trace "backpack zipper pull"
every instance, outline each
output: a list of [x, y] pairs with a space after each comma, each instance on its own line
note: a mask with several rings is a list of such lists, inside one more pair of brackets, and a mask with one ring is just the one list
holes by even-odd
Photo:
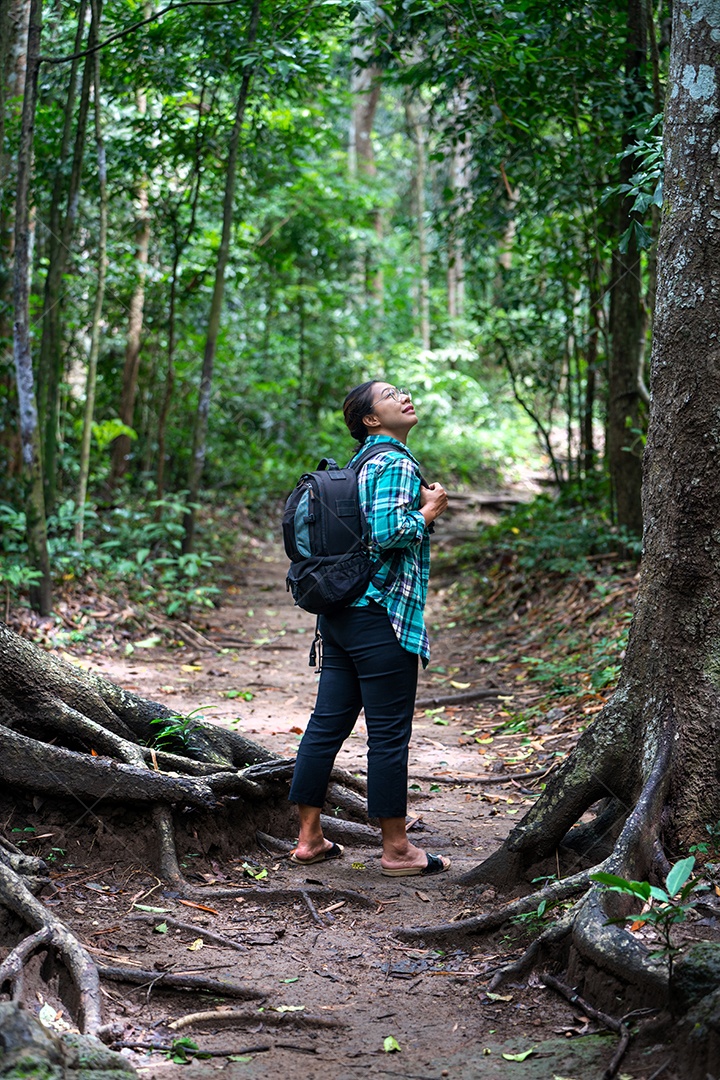
[[315, 666], [316, 673], [320, 673], [322, 668], [322, 638], [319, 629], [319, 615], [316, 621], [315, 634], [311, 646], [309, 656], [309, 666]]

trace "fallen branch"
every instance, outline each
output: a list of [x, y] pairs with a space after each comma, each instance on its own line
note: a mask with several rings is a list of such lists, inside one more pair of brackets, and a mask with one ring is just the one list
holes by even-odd
[[264, 1000], [267, 996], [263, 991], [221, 978], [214, 979], [191, 973], [183, 973], [152, 971], [100, 964], [96, 967], [101, 977], [110, 981], [124, 983], [153, 989], [159, 986], [180, 990], [197, 991], [204, 991], [224, 996], [247, 1000]]
[[197, 1024], [208, 1024], [227, 1026], [262, 1023], [271, 1026], [294, 1024], [307, 1027], [335, 1029], [346, 1027], [345, 1023], [337, 1018], [315, 1016], [301, 1012], [275, 1012], [267, 1010], [261, 1014], [247, 1010], [216, 1010], [191, 1013], [172, 1022], [168, 1026], [171, 1031], [179, 1031]]
[[455, 694], [440, 694], [419, 698], [415, 704], [416, 709], [433, 707], [461, 705], [480, 700], [488, 700], [498, 698], [511, 698], [537, 692], [528, 690], [521, 691], [499, 688], [483, 688]]

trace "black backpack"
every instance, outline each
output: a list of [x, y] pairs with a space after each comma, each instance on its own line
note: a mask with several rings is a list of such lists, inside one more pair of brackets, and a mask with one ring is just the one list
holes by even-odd
[[361, 453], [346, 468], [340, 468], [332, 458], [323, 459], [315, 472], [303, 474], [286, 502], [282, 525], [285, 550], [291, 562], [286, 581], [287, 589], [292, 592], [296, 605], [313, 614], [330, 614], [347, 606], [364, 593], [377, 568], [369, 553], [369, 527], [359, 502], [358, 475], [361, 468], [368, 460], [391, 449], [403, 453], [400, 445], [374, 444]]

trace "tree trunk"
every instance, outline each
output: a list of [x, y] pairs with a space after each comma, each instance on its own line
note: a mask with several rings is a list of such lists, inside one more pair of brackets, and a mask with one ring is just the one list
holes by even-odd
[[[452, 139], [452, 154], [450, 167], [449, 186], [453, 194], [452, 218], [448, 239], [447, 272], [448, 316], [452, 324], [463, 317], [465, 306], [465, 272], [464, 249], [462, 237], [462, 223], [470, 208], [471, 148], [469, 135], [465, 133]], [[453, 95], [453, 123], [457, 130], [461, 128], [464, 122], [463, 115], [466, 109], [467, 85], [463, 84]]]
[[[652, 399], [643, 479], [644, 555], [636, 609], [618, 690], [547, 784], [545, 791], [495, 854], [469, 873], [465, 880], [511, 886], [536, 875], [544, 858], [554, 871], [558, 861], [563, 879], [546, 888], [555, 897], [586, 894], [557, 926], [552, 945], [557, 956], [558, 933], [573, 937], [572, 981], [582, 995], [582, 981], [597, 967], [641, 988], [645, 1004], [663, 1004], [667, 990], [667, 969], [652, 962], [634, 935], [606, 920], [628, 912], [615, 906], [613, 895], [590, 883], [588, 865], [634, 880], [663, 880], [669, 863], [705, 836], [705, 825], [720, 819], [720, 738], [720, 541], [716, 512], [720, 501], [720, 428], [720, 281], [715, 270], [720, 262], [720, 174], [715, 163], [720, 135], [720, 112], [714, 62], [720, 3], [692, 0], [675, 6], [669, 94], [665, 131], [665, 192], [658, 258], [658, 298], [652, 355]], [[599, 804], [594, 822], [572, 828], [593, 804]], [[626, 994], [624, 1008], [633, 1008]]]
[[[79, 60], [74, 60], [71, 65], [65, 109], [65, 118], [59, 158], [55, 170], [48, 233], [48, 269], [45, 281], [42, 322], [42, 332], [37, 370], [38, 376], [38, 403], [43, 440], [44, 480], [46, 511], [52, 512], [57, 494], [57, 459], [61, 377], [63, 364], [62, 320], [62, 301], [63, 281], [68, 263], [78, 211], [91, 83], [94, 57], [88, 56], [85, 60], [78, 114], [75, 118], [75, 105]], [[86, 30], [85, 21], [86, 1], [81, 0], [78, 16], [74, 53], [80, 52]], [[73, 125], [75, 121], [75, 142], [69, 180], [66, 181], [66, 167]], [[92, 24], [87, 43], [92, 42], [96, 34]], [[60, 208], [64, 200], [65, 206], [64, 216]]]
[[416, 153], [416, 167], [412, 182], [413, 200], [416, 228], [419, 267], [418, 292], [419, 336], [424, 350], [430, 350], [430, 301], [429, 264], [425, 210], [426, 154], [426, 138], [425, 121], [419, 102], [408, 99], [406, 103], [406, 119]]
[[[100, 62], [99, 51], [92, 56], [94, 67], [93, 83], [94, 87], [94, 122], [98, 167], [99, 205], [98, 276], [92, 320], [91, 335], [86, 382], [86, 394], [79, 468], [80, 472], [78, 486], [75, 538], [78, 545], [82, 546], [84, 535], [84, 519], [87, 491], [97, 378], [97, 370], [100, 342], [101, 325], [107, 270], [107, 242], [108, 204], [106, 159], [102, 128], [100, 88]], [[95, 29], [91, 39], [93, 43], [99, 32], [101, 0], [93, 2], [93, 25]]]
[[32, 240], [30, 194], [42, 17], [41, 0], [30, 0], [28, 18], [27, 72], [23, 100], [21, 139], [18, 157], [15, 210], [14, 317], [14, 354], [18, 395], [24, 478], [26, 489], [26, 529], [30, 564], [39, 574], [39, 581], [32, 585], [30, 593], [32, 606], [44, 616], [51, 611], [51, 583], [44, 499], [41, 452], [30, 341], [29, 312], [30, 278], [32, 259]]
[[[377, 173], [372, 140], [372, 134], [375, 116], [381, 92], [382, 69], [368, 62], [368, 52], [362, 45], [356, 45], [353, 50], [353, 65], [351, 82], [352, 106], [349, 147], [349, 170], [351, 176], [359, 176], [373, 181]], [[375, 305], [378, 322], [382, 316], [384, 301], [384, 276], [375, 251], [368, 251], [365, 257], [365, 291]], [[378, 247], [383, 239], [383, 226], [382, 211], [378, 208], [371, 213], [371, 220]], [[358, 32], [367, 27], [367, 18], [360, 14], [355, 23]]]
[[[10, 397], [13, 377], [12, 340], [12, 297], [14, 244], [13, 191], [15, 183], [16, 162], [5, 148], [5, 127], [10, 108], [20, 114], [17, 102], [22, 100], [24, 92], [27, 56], [27, 4], [22, 0], [0, 0], [0, 385], [3, 393]], [[0, 431], [0, 443], [11, 473], [21, 469], [21, 452], [18, 435], [14, 424], [6, 423]]]
[[[193, 445], [188, 484], [190, 505], [184, 520], [183, 553], [193, 550], [195, 521], [195, 509], [205, 462], [208, 420], [214, 362], [224, 297], [225, 275], [229, 254], [235, 196], [238, 150], [248, 96], [254, 69], [251, 64], [245, 70], [237, 101], [234, 124], [230, 139], [223, 208], [222, 234], [217, 260], [214, 286], [209, 318], [193, 435]], [[250, 46], [255, 42], [258, 28], [260, 11], [260, 0], [254, 0], [247, 33], [246, 44]]]
[[[642, 301], [641, 257], [633, 234], [626, 252], [614, 251], [611, 293], [611, 347], [609, 371], [608, 428], [608, 460], [615, 500], [618, 524], [638, 534], [642, 531], [641, 489], [643, 412], [640, 386], [646, 328], [646, 318]], [[628, 37], [625, 73], [627, 103], [626, 108], [626, 132], [622, 145], [627, 148], [637, 136], [631, 125], [643, 116], [641, 101], [645, 85], [646, 30], [644, 0], [628, 0]], [[640, 164], [632, 155], [622, 158], [620, 166], [620, 184], [626, 184]], [[626, 198], [619, 201], [618, 234], [624, 233], [630, 220], [629, 209], [631, 201]]]
[[[148, 181], [145, 177], [140, 180], [137, 192], [137, 217], [136, 232], [135, 283], [130, 303], [119, 417], [123, 424], [130, 428], [134, 426], [135, 401], [137, 393], [144, 311], [145, 285], [149, 253], [150, 231]], [[111, 490], [126, 473], [132, 444], [130, 435], [122, 434], [113, 441], [110, 473], [108, 485]], [[138, 91], [136, 96], [138, 115], [144, 116], [147, 109], [147, 99], [144, 91]]]

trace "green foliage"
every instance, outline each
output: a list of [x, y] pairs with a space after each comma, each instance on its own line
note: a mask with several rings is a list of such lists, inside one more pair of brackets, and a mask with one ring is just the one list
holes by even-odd
[[210, 1057], [211, 1055], [202, 1052], [197, 1043], [188, 1037], [180, 1037], [173, 1040], [169, 1049], [163, 1052], [166, 1058], [176, 1064], [187, 1064], [193, 1060]]
[[543, 495], [514, 510], [496, 525], [484, 529], [477, 543], [493, 552], [495, 558], [505, 555], [512, 557], [519, 569], [530, 575], [545, 572], [561, 575], [573, 575], [588, 572], [588, 557], [614, 553], [618, 557], [627, 550], [639, 558], [641, 541], [609, 523], [601, 506], [591, 500], [582, 489], [567, 488], [558, 499]]
[[659, 934], [661, 944], [658, 949], [650, 953], [651, 958], [664, 960], [667, 965], [669, 979], [672, 983], [674, 959], [681, 948], [673, 938], [673, 929], [684, 921], [693, 907], [693, 902], [690, 898], [693, 892], [703, 890], [708, 887], [691, 876], [695, 865], [694, 855], [679, 861], [672, 866], [666, 878], [665, 889], [651, 885], [645, 881], [632, 881], [603, 871], [591, 875], [591, 880], [596, 881], [610, 891], [619, 893], [645, 905], [640, 913], [610, 920], [612, 922], [638, 923], [650, 926]]
[[709, 837], [708, 841], [702, 841], [697, 844], [691, 846], [689, 849], [690, 854], [709, 856], [715, 860], [720, 854], [720, 822], [713, 824], [706, 824], [705, 829]]
[[200, 730], [206, 706], [200, 706], [186, 715], [174, 715], [167, 717], [158, 717], [151, 720], [151, 724], [158, 725], [159, 729], [154, 735], [152, 746], [171, 752], [181, 752], [187, 750], [192, 742], [192, 737], [195, 732]]

